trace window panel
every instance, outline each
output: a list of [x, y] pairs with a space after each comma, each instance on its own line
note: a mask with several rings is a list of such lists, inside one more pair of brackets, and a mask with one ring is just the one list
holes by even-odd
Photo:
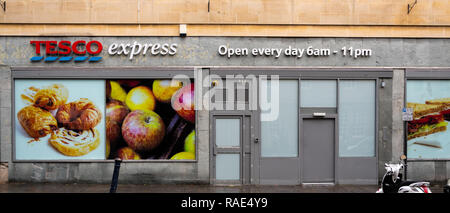
[[240, 154], [217, 154], [216, 157], [216, 180], [239, 180], [240, 178]]
[[301, 80], [301, 87], [300, 92], [301, 90], [300, 98], [301, 96], [300, 104], [301, 102], [301, 107], [336, 107], [336, 80]]
[[375, 156], [375, 80], [341, 80], [339, 84], [339, 157], [371, 157]]
[[219, 147], [239, 147], [240, 145], [240, 119], [216, 119], [216, 136], [215, 134], [216, 140], [216, 145]]
[[[279, 80], [279, 94], [276, 94], [268, 95], [268, 99], [271, 101], [276, 101], [275, 95], [278, 95], [279, 99], [279, 104], [274, 104], [270, 106], [279, 106], [279, 108], [272, 108], [269, 110], [262, 110], [261, 113], [270, 113], [277, 115], [271, 120], [261, 120], [261, 153], [262, 157], [298, 157], [298, 80]], [[267, 84], [267, 88], [266, 92], [269, 94], [272, 88], [270, 81], [261, 81]], [[263, 104], [261, 108], [270, 108]], [[260, 87], [260, 90], [265, 88]]]

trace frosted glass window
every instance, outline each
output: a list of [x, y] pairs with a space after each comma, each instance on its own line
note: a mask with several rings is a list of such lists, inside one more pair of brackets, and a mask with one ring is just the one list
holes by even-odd
[[[262, 157], [298, 157], [298, 80], [279, 80], [279, 91], [275, 94], [270, 94], [273, 88], [276, 84], [272, 85], [270, 81], [262, 81], [260, 85], [260, 90], [266, 89], [267, 94], [267, 100], [262, 100], [265, 99], [260, 91], [261, 109], [261, 153]], [[263, 86], [265, 83], [267, 87]], [[264, 104], [266, 103], [273, 103], [271, 104]], [[273, 116], [266, 116], [271, 114]]]
[[339, 155], [342, 157], [371, 157], [375, 156], [375, 80], [341, 80], [339, 84]]
[[240, 178], [240, 154], [217, 154], [216, 157], [216, 180], [239, 180]]
[[336, 86], [337, 84], [335, 80], [302, 80], [300, 86], [301, 84], [300, 93], [301, 91], [300, 98], [301, 107], [336, 107]]
[[240, 146], [240, 119], [216, 119], [216, 145], [219, 147], [225, 147]]

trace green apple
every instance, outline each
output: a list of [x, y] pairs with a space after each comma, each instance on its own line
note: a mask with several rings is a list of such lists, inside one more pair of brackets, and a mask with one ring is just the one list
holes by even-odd
[[178, 153], [177, 153], [170, 158], [172, 160], [195, 160], [195, 154], [190, 152], [180, 152]]
[[195, 154], [195, 130], [193, 130], [186, 138], [184, 142], [184, 151], [186, 152], [190, 152]]

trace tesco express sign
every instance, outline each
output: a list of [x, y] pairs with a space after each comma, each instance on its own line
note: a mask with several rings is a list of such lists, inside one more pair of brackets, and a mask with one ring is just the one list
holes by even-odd
[[[62, 62], [69, 62], [73, 60], [75, 62], [82, 62], [86, 61], [93, 62], [98, 62], [103, 58], [99, 55], [103, 49], [103, 45], [101, 42], [94, 40], [90, 41], [78, 40], [73, 42], [64, 40], [60, 41], [43, 41], [33, 40], [29, 43], [34, 46], [36, 56], [30, 58], [30, 62], [39, 62], [43, 60], [45, 62], [53, 62], [57, 61]], [[154, 56], [159, 55], [163, 56], [168, 55], [175, 55], [177, 51], [177, 43], [153, 43], [155, 44], [147, 43], [141, 44], [141, 43], [134, 41], [134, 43], [112, 43], [108, 49], [108, 54], [112, 56], [115, 55], [125, 55], [131, 60], [138, 55], [146, 55], [148, 54]], [[45, 56], [40, 55], [45, 51]]]

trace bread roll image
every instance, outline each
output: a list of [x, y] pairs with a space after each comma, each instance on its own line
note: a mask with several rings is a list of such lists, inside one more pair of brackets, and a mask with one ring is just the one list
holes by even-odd
[[98, 130], [94, 128], [93, 129], [78, 131], [69, 130], [65, 128], [61, 127], [53, 133], [49, 139], [49, 143], [57, 150], [61, 153], [67, 156], [80, 156], [85, 155], [96, 149], [100, 143], [100, 139]]
[[102, 114], [100, 110], [93, 102], [86, 98], [80, 98], [79, 100], [65, 104], [60, 106], [56, 114], [56, 118], [59, 123], [66, 128], [72, 130], [88, 130], [95, 127], [101, 120]]
[[450, 98], [446, 97], [448, 98], [442, 98], [438, 99], [428, 100], [427, 99], [426, 104], [441, 105], [450, 106]]
[[61, 84], [52, 84], [54, 85], [47, 86], [37, 91], [35, 95], [34, 96], [34, 104], [39, 107], [49, 110], [54, 110], [56, 109], [67, 102], [69, 93], [66, 87]]
[[58, 128], [57, 120], [53, 116], [50, 112], [41, 108], [31, 105], [26, 107], [25, 107], [20, 110], [17, 115], [19, 122], [29, 136], [36, 139], [45, 136]]

